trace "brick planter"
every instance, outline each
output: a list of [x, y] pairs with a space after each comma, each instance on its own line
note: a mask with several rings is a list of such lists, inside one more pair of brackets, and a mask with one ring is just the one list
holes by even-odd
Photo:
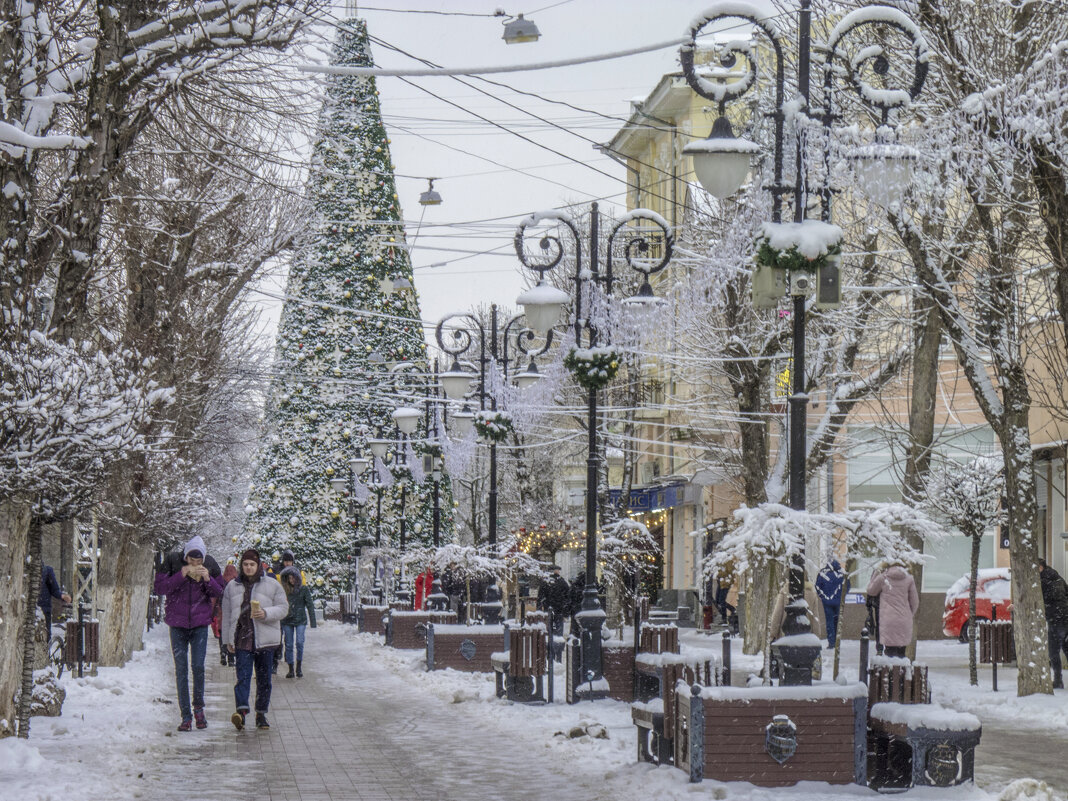
[[[693, 695], [692, 689], [680, 685], [676, 698], [675, 733], [675, 764], [695, 782], [707, 778], [723, 781], [742, 781], [768, 787], [792, 785], [800, 781], [817, 781], [837, 784], [866, 783], [867, 737], [867, 688], [861, 683], [846, 685], [821, 684], [808, 687], [773, 687], [739, 688], [697, 686], [699, 694]], [[768, 726], [776, 715], [786, 715], [796, 728], [795, 749], [781, 764], [769, 752]]]
[[441, 624], [428, 624], [426, 645], [427, 661], [427, 670], [438, 670], [448, 668], [466, 672], [492, 672], [493, 668], [490, 661], [491, 654], [507, 647], [503, 625], [489, 626], [476, 626]]
[[456, 620], [456, 613], [451, 611], [405, 611], [391, 610], [386, 622], [385, 644], [398, 649], [414, 649], [423, 650], [426, 646], [427, 625], [432, 624], [454, 624]]
[[358, 627], [359, 632], [381, 635], [385, 633], [385, 615], [389, 608], [385, 606], [375, 606], [363, 605], [359, 608]]

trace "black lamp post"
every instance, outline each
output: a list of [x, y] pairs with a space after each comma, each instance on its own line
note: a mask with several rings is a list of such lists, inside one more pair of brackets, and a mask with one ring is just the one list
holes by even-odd
[[[635, 210], [614, 226], [607, 239], [604, 271], [600, 269], [599, 216], [597, 202], [591, 205], [589, 269], [583, 267], [582, 242], [576, 223], [568, 214], [556, 211], [536, 213], [522, 222], [515, 235], [515, 249], [520, 262], [539, 276], [537, 285], [521, 294], [516, 302], [524, 307], [528, 321], [537, 332], [548, 334], [572, 299], [567, 293], [547, 283], [546, 277], [563, 259], [565, 252], [558, 237], [545, 234], [540, 239], [541, 256], [528, 255], [524, 244], [527, 229], [550, 223], [560, 224], [570, 232], [574, 248], [574, 283], [575, 289], [574, 332], [576, 347], [581, 344], [584, 329], [589, 348], [595, 348], [606, 335], [591, 321], [593, 288], [602, 284], [606, 296], [610, 297], [613, 289], [613, 251], [617, 235], [629, 234], [620, 249], [628, 266], [643, 277], [640, 289], [630, 302], [638, 304], [655, 301], [649, 277], [667, 266], [672, 254], [673, 236], [666, 221], [656, 213], [645, 209]], [[588, 441], [586, 494], [586, 579], [581, 612], [577, 616], [581, 630], [581, 681], [591, 687], [603, 678], [601, 627], [606, 615], [599, 602], [597, 586], [597, 552], [598, 514], [597, 483], [600, 461], [597, 440], [598, 390], [590, 388], [587, 397], [587, 419]], [[635, 222], [649, 224], [660, 230], [663, 243], [662, 253], [657, 257], [646, 232], [626, 227]], [[584, 283], [590, 285], [585, 310], [582, 305], [582, 287]]]
[[[495, 303], [491, 308], [489, 329], [478, 317], [469, 313], [448, 314], [436, 326], [436, 340], [441, 350], [453, 357], [453, 362], [449, 370], [438, 377], [448, 399], [459, 401], [466, 397], [477, 379], [477, 394], [480, 411], [497, 410], [497, 395], [487, 392], [487, 381], [491, 363], [500, 360], [500, 367], [505, 381], [514, 379], [522, 389], [540, 379], [533, 359], [548, 350], [552, 342], [550, 333], [541, 348], [533, 348], [531, 344], [537, 335], [529, 327], [517, 328], [518, 323], [525, 315], [517, 315], [507, 321], [501, 331], [498, 322], [498, 309]], [[488, 541], [491, 546], [497, 544], [497, 443], [490, 441], [490, 486], [488, 496]], [[509, 369], [512, 361], [509, 355], [509, 341], [514, 342], [516, 348], [532, 358], [523, 373], [513, 374]], [[478, 373], [472, 373], [463, 369], [459, 360], [473, 347], [476, 335], [478, 340]], [[446, 332], [451, 332], [451, 341]]]
[[[842, 117], [832, 106], [835, 77], [845, 75], [862, 103], [877, 114], [875, 144], [859, 149], [850, 156], [859, 180], [872, 179], [880, 183], [881, 202], [896, 199], [907, 187], [915, 151], [893, 142], [894, 133], [888, 122], [891, 112], [905, 107], [919, 94], [927, 74], [927, 46], [917, 27], [902, 11], [884, 6], [861, 7], [843, 16], [833, 28], [823, 54], [823, 110], [810, 108], [811, 26], [811, 0], [800, 0], [797, 48], [797, 87], [804, 104], [798, 111], [820, 121], [825, 131], [823, 184], [817, 189], [822, 223], [831, 222], [830, 141], [833, 123]], [[806, 177], [801, 132], [795, 136], [795, 174], [789, 183], [784, 179], [785, 124], [788, 114], [785, 87], [785, 49], [789, 43], [778, 23], [754, 7], [734, 2], [713, 7], [690, 23], [690, 41], [681, 47], [680, 58], [687, 83], [701, 96], [716, 103], [719, 113], [708, 139], [687, 144], [683, 152], [692, 156], [696, 177], [710, 194], [722, 199], [733, 195], [745, 180], [752, 155], [760, 151], [759, 145], [734, 135], [725, 107], [758, 83], [756, 64], [762, 52], [770, 52], [774, 60], [774, 144], [772, 181], [768, 188], [772, 195], [772, 223], [782, 223], [783, 196], [793, 195], [793, 223], [806, 222], [810, 187]], [[820, 307], [834, 307], [841, 301], [837, 263], [819, 271], [815, 281], [805, 274], [776, 276], [770, 294], [772, 303], [788, 291], [792, 299], [792, 394], [789, 400], [789, 504], [795, 510], [806, 509], [807, 405], [805, 362], [806, 304], [812, 296]], [[706, 27], [726, 18], [747, 20], [769, 43], [770, 51], [737, 41], [714, 47], [720, 66], [701, 72], [695, 65], [696, 39]], [[848, 57], [842, 41], [864, 25], [895, 31], [909, 41], [914, 58], [906, 89], [886, 88], [902, 71], [892, 74], [885, 39]], [[789, 575], [789, 601], [783, 628], [785, 635], [810, 633], [804, 606], [804, 558], [796, 555]], [[820, 649], [783, 646], [787, 684], [811, 684], [811, 668]], [[742, 70], [734, 69], [739, 55], [746, 61]], [[754, 300], [758, 291], [757, 271], [753, 278]], [[884, 86], [871, 86], [873, 75]], [[766, 282], [760, 292], [768, 293]]]

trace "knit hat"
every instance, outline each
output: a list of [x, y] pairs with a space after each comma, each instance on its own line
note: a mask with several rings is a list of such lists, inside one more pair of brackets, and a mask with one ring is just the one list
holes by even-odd
[[241, 562], [248, 560], [254, 561], [258, 564], [260, 564], [261, 560], [259, 552], [253, 548], [248, 548], [241, 556]]
[[201, 536], [197, 535], [189, 540], [185, 545], [183, 551], [183, 559], [190, 557], [197, 558], [203, 558], [206, 554], [206, 546]]
[[290, 550], [284, 550], [281, 556], [281, 561], [284, 562], [288, 561], [293, 562], [295, 561], [293, 552]]

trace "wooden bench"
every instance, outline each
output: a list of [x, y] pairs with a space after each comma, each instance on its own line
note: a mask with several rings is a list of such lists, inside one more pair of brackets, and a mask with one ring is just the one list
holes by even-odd
[[396, 649], [414, 649], [423, 650], [426, 645], [428, 624], [455, 624], [457, 615], [451, 611], [417, 611], [391, 610], [386, 621], [385, 644]]
[[524, 703], [547, 701], [544, 691], [544, 678], [548, 669], [548, 632], [543, 625], [525, 625], [516, 627], [505, 626], [506, 650], [491, 655], [491, 664], [494, 671], [497, 697], [507, 696], [509, 700]]
[[874, 657], [868, 672], [869, 708], [877, 703], [892, 702], [906, 704], [925, 704], [930, 702], [930, 689], [927, 666], [922, 664], [914, 664], [903, 658]]
[[669, 765], [673, 764], [675, 723], [674, 716], [676, 692], [679, 680], [687, 685], [719, 686], [721, 682], [720, 667], [715, 659], [686, 656], [671, 651], [660, 653], [639, 653], [635, 658], [635, 671], [637, 678], [635, 689], [636, 700], [632, 705], [632, 722], [637, 728], [637, 747], [638, 761]]
[[506, 635], [503, 626], [454, 625], [430, 623], [427, 627], [426, 650], [426, 664], [429, 671], [449, 668], [466, 672], [490, 672], [494, 669], [489, 657], [501, 647]]
[[385, 620], [386, 616], [389, 611], [389, 607], [363, 604], [359, 607], [357, 624], [359, 633], [367, 633], [381, 635], [385, 633]]
[[974, 752], [981, 735], [981, 725], [973, 715], [948, 710], [930, 702], [931, 692], [927, 666], [899, 658], [875, 657], [868, 672], [868, 782], [875, 789], [904, 789], [916, 785], [950, 786], [974, 779]]
[[356, 597], [354, 593], [339, 593], [339, 609], [341, 622], [350, 624], [354, 624], [358, 623], [359, 613], [359, 608]]

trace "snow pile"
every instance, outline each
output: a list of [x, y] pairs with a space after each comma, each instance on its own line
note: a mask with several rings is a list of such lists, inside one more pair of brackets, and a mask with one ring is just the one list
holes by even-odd
[[1015, 780], [1004, 789], [998, 797], [998, 801], [1062, 801], [1066, 796], [1056, 793], [1050, 786], [1044, 782], [1029, 778]]
[[924, 728], [951, 731], [981, 731], [981, 723], [975, 715], [955, 711], [936, 704], [906, 704], [885, 702], [872, 705], [871, 717], [891, 724], [902, 724], [912, 729]]

